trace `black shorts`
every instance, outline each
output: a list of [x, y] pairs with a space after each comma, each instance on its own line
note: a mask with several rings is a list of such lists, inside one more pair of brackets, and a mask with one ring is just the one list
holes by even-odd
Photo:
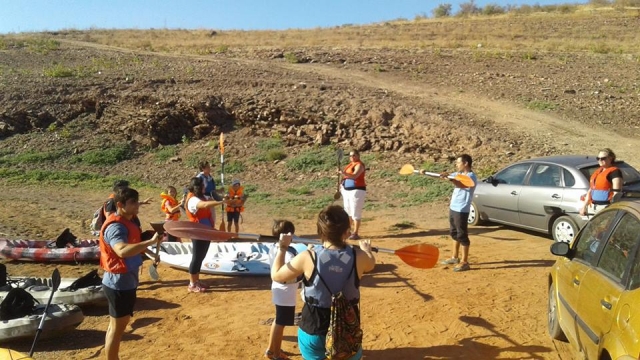
[[276, 311], [275, 324], [283, 326], [293, 326], [295, 317], [295, 306], [282, 306], [276, 305]]
[[109, 306], [109, 315], [114, 318], [119, 318], [127, 316], [133, 316], [133, 311], [136, 300], [136, 289], [130, 290], [115, 290], [103, 285], [101, 285], [107, 299]]
[[237, 224], [239, 223], [240, 213], [241, 212], [227, 212], [227, 222], [230, 223], [234, 222]]

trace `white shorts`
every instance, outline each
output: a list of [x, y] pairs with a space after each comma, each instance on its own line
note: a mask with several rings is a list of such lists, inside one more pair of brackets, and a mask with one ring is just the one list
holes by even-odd
[[346, 190], [341, 186], [341, 193], [343, 198], [344, 204], [344, 208], [348, 215], [354, 220], [361, 220], [362, 216], [362, 212], [366, 195], [366, 190]]

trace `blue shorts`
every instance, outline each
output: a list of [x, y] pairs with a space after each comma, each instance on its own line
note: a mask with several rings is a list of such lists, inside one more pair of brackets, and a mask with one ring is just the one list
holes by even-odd
[[[308, 360], [322, 360], [326, 359], [325, 352], [325, 346], [326, 336], [316, 335], [311, 335], [298, 328], [298, 341], [299, 349], [303, 359]], [[362, 358], [362, 348], [354, 355], [347, 360], [358, 360]]]

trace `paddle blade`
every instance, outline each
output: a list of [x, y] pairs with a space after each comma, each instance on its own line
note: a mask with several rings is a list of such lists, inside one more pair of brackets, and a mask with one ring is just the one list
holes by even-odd
[[55, 268], [52, 274], [52, 295], [53, 293], [53, 292], [57, 291], [61, 283], [61, 278], [59, 270], [56, 268]]
[[340, 167], [341, 159], [342, 161], [343, 157], [344, 154], [342, 149], [338, 149], [337, 152], [338, 167]]
[[158, 281], [159, 279], [159, 273], [158, 273], [156, 264], [155, 263], [151, 265], [150, 264], [149, 270], [148, 270], [150, 278], [154, 281]]
[[333, 198], [335, 200], [337, 200], [341, 198], [341, 193], [339, 190], [335, 192]]
[[235, 233], [222, 232], [214, 229], [209, 226], [203, 224], [186, 221], [169, 221], [164, 224], [165, 231], [176, 237], [193, 239], [215, 241], [226, 241], [236, 236]]
[[471, 187], [475, 186], [475, 183], [472, 178], [466, 175], [460, 174], [459, 174], [454, 177], [455, 181], [456, 180], [466, 187]]
[[[429, 269], [434, 267], [437, 263], [439, 256], [439, 249], [433, 245], [427, 244], [415, 244], [393, 251], [393, 253], [399, 257], [405, 263], [412, 267], [423, 269]], [[380, 251], [385, 249], [379, 249]]]
[[222, 219], [219, 227], [219, 231], [223, 231], [224, 233], [226, 230], [226, 224], [224, 220], [225, 219]]
[[406, 164], [404, 165], [403, 165], [399, 172], [399, 174], [404, 175], [409, 175], [414, 173], [415, 168], [410, 164]]

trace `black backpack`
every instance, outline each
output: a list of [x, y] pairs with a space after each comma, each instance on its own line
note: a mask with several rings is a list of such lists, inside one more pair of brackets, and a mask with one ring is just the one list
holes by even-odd
[[84, 288], [91, 286], [98, 286], [102, 284], [102, 280], [98, 274], [98, 271], [94, 269], [85, 275], [77, 279], [68, 287], [63, 289], [61, 287], [60, 291], [75, 291], [79, 289]]
[[23, 317], [32, 314], [36, 306], [39, 302], [27, 291], [21, 288], [13, 288], [8, 293], [0, 305], [0, 320], [4, 321]]

